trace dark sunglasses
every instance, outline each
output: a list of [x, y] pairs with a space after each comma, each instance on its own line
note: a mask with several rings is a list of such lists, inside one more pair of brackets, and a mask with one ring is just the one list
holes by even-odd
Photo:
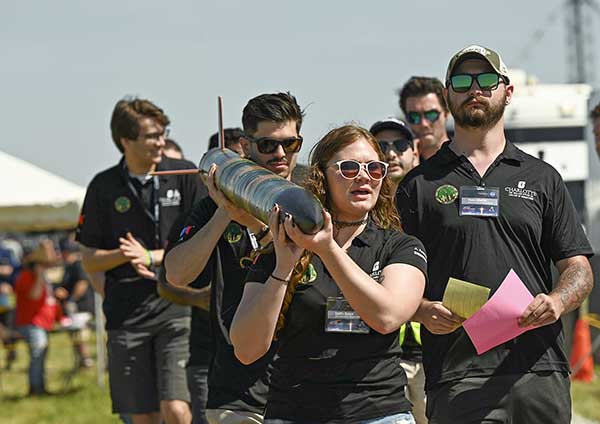
[[285, 153], [297, 153], [300, 149], [302, 145], [303, 140], [302, 136], [293, 137], [282, 139], [278, 139], [269, 137], [265, 137], [255, 138], [249, 136], [245, 136], [248, 140], [256, 144], [258, 151], [262, 154], [271, 154], [281, 145]]
[[430, 122], [433, 123], [437, 121], [441, 113], [440, 111], [433, 109], [426, 111], [422, 113], [414, 111], [407, 112], [407, 119], [410, 124], [417, 125], [421, 123], [423, 119], [425, 119]]
[[399, 139], [391, 141], [378, 141], [380, 147], [383, 153], [385, 154], [392, 149], [399, 153], [405, 152], [408, 148], [412, 147], [410, 143], [407, 139]]
[[476, 80], [479, 87], [483, 90], [495, 90], [500, 82], [505, 82], [500, 75], [494, 72], [484, 72], [486, 73], [472, 74], [456, 74], [451, 76], [449, 81], [452, 88], [455, 92], [463, 93], [469, 91], [473, 84], [473, 81]]
[[354, 179], [359, 176], [361, 169], [364, 169], [370, 178], [376, 181], [382, 180], [387, 174], [388, 163], [376, 160], [366, 163], [362, 163], [355, 160], [342, 160], [335, 163], [331, 166], [336, 165], [342, 176], [347, 179]]

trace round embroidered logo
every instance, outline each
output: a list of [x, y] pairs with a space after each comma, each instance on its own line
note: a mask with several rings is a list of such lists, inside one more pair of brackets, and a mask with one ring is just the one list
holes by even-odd
[[240, 226], [236, 223], [230, 223], [226, 229], [224, 235], [224, 236], [228, 243], [233, 244], [237, 243], [241, 240], [242, 236], [242, 230]]
[[313, 265], [309, 264], [304, 274], [299, 282], [301, 284], [307, 284], [311, 283], [315, 281], [317, 277], [317, 273]]
[[120, 196], [122, 197], [117, 198], [114, 203], [115, 210], [120, 213], [124, 213], [128, 211], [131, 207], [131, 202], [129, 198], [125, 196]]
[[444, 204], [451, 204], [456, 200], [458, 196], [458, 192], [457, 188], [451, 185], [447, 184], [441, 186], [436, 189], [435, 194], [435, 198], [439, 203]]

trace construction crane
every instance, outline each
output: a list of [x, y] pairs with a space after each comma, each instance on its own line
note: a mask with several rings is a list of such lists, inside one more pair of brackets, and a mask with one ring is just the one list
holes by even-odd
[[568, 62], [570, 69], [570, 82], [575, 83], [591, 83], [594, 79], [593, 70], [595, 66], [595, 60], [593, 44], [591, 19], [589, 14], [585, 13], [585, 9], [588, 8], [595, 12], [600, 16], [600, 5], [594, 0], [568, 0], [566, 5], [568, 9], [567, 18], [567, 46]]
[[586, 9], [594, 11], [600, 19], [600, 5], [597, 0], [565, 0], [549, 11], [542, 24], [530, 35], [529, 39], [517, 54], [516, 59], [513, 63], [522, 64], [528, 60], [537, 45], [544, 37], [547, 32], [555, 28], [557, 19], [564, 14], [566, 21], [567, 46], [566, 50], [569, 73], [568, 79], [569, 83], [594, 83], [595, 57], [593, 43], [593, 36], [592, 13], [586, 13]]

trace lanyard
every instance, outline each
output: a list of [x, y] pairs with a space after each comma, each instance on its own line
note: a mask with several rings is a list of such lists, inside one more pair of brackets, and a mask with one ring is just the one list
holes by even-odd
[[158, 176], [154, 175], [153, 180], [154, 194], [153, 192], [154, 214], [155, 238], [155, 248], [161, 248], [160, 237], [160, 185]]
[[138, 192], [132, 183], [131, 178], [128, 174], [127, 168], [125, 164], [125, 169], [128, 187], [132, 193], [140, 202], [145, 213], [153, 220], [154, 226], [154, 234], [155, 246], [152, 248], [161, 249], [160, 220], [160, 184], [158, 175], [153, 176], [153, 197], [152, 195], [153, 210], [152, 215], [147, 209], [143, 199]]

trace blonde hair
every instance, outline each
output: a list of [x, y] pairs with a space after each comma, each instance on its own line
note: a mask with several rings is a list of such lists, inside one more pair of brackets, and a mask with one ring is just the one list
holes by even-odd
[[[328, 163], [335, 154], [345, 147], [352, 144], [362, 138], [370, 144], [376, 152], [380, 160], [384, 161], [385, 157], [376, 140], [369, 131], [356, 125], [346, 125], [332, 130], [321, 139], [313, 148], [310, 155], [310, 165], [308, 175], [304, 183], [304, 187], [318, 198], [325, 207], [335, 218], [335, 212], [328, 191], [328, 185], [325, 171]], [[384, 178], [376, 204], [370, 212], [370, 216], [378, 226], [387, 229], [393, 229], [401, 231], [401, 221], [394, 203], [394, 186], [389, 178]], [[296, 264], [286, 291], [277, 323], [275, 336], [277, 336], [284, 327], [286, 314], [298, 284], [301, 282], [312, 258], [312, 252], [304, 251], [300, 259]]]

